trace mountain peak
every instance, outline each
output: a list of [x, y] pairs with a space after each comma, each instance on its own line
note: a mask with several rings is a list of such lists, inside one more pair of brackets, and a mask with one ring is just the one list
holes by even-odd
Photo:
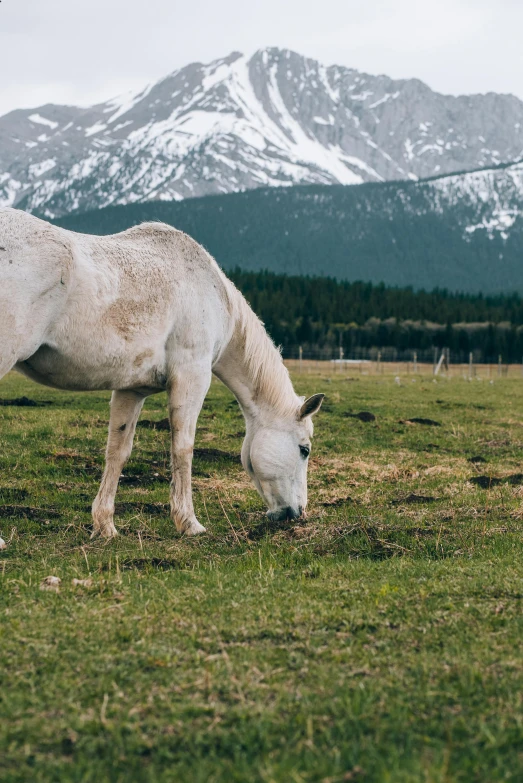
[[31, 110], [18, 110], [0, 118], [0, 205], [15, 205], [50, 216], [112, 204], [158, 199], [175, 200], [211, 193], [223, 193], [260, 187], [311, 183], [326, 184], [421, 178], [515, 160], [523, 155], [523, 103], [510, 96], [471, 96], [460, 98], [439, 95], [419, 80], [395, 80], [339, 66], [325, 66], [288, 49], [266, 47], [248, 57], [237, 51], [206, 64], [194, 62], [141, 89], [89, 108], [49, 105]]

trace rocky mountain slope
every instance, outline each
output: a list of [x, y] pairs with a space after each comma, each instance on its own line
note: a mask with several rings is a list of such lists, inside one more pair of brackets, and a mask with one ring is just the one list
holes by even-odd
[[443, 173], [488, 166], [523, 158], [523, 102], [512, 96], [495, 94], [455, 97], [438, 94], [418, 80], [394, 80], [338, 66], [326, 66], [286, 50], [268, 49], [256, 52], [249, 60], [238, 52], [206, 65], [194, 62], [134, 94], [88, 108], [52, 105], [14, 111], [0, 118], [0, 205], [12, 205], [52, 216], [110, 205], [157, 200], [177, 200], [198, 196], [293, 184], [355, 184], [364, 182], [422, 178]]
[[156, 202], [110, 207], [84, 214], [71, 215], [61, 218], [58, 223], [69, 229], [95, 233], [114, 233], [145, 220], [162, 220], [187, 232], [203, 243], [225, 269], [267, 270], [302, 275], [331, 276], [343, 280], [359, 280], [425, 289], [444, 288], [452, 291], [497, 292], [523, 291], [523, 162], [490, 169], [414, 182], [367, 183], [357, 187], [329, 186], [307, 186], [284, 188], [262, 188], [241, 193], [190, 199], [179, 202]]

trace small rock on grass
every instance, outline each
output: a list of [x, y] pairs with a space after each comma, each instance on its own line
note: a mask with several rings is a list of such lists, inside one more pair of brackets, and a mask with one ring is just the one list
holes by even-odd
[[40, 584], [40, 590], [48, 591], [59, 592], [61, 580], [58, 576], [50, 575], [42, 580]]
[[85, 579], [81, 579], [73, 578], [72, 583], [73, 586], [84, 587], [89, 588], [93, 586], [93, 579], [89, 577], [89, 578]]

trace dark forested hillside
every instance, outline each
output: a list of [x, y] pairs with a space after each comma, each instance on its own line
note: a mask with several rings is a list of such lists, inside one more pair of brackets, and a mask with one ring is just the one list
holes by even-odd
[[356, 186], [311, 186], [266, 189], [173, 202], [154, 202], [112, 207], [84, 214], [73, 214], [56, 221], [65, 228], [92, 233], [114, 233], [145, 220], [160, 220], [186, 231], [205, 246], [226, 270], [238, 267], [250, 271], [266, 270], [293, 275], [328, 276], [350, 281], [359, 280], [429, 290], [438, 287], [454, 291], [491, 292], [523, 291], [523, 164], [420, 182], [373, 183]]

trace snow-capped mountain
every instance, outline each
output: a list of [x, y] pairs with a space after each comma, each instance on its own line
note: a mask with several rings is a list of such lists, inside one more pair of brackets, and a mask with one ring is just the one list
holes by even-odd
[[156, 200], [179, 200], [189, 197], [246, 190], [259, 187], [301, 184], [356, 184], [361, 182], [420, 178], [511, 161], [523, 157], [523, 102], [512, 96], [493, 94], [457, 97], [440, 95], [418, 80], [393, 80], [385, 76], [371, 76], [343, 66], [326, 66], [287, 50], [265, 49], [248, 58], [236, 53], [206, 65], [195, 62], [134, 94], [88, 108], [48, 105], [31, 110], [16, 110], [0, 118], [0, 205], [15, 205], [50, 216], [116, 204]]

